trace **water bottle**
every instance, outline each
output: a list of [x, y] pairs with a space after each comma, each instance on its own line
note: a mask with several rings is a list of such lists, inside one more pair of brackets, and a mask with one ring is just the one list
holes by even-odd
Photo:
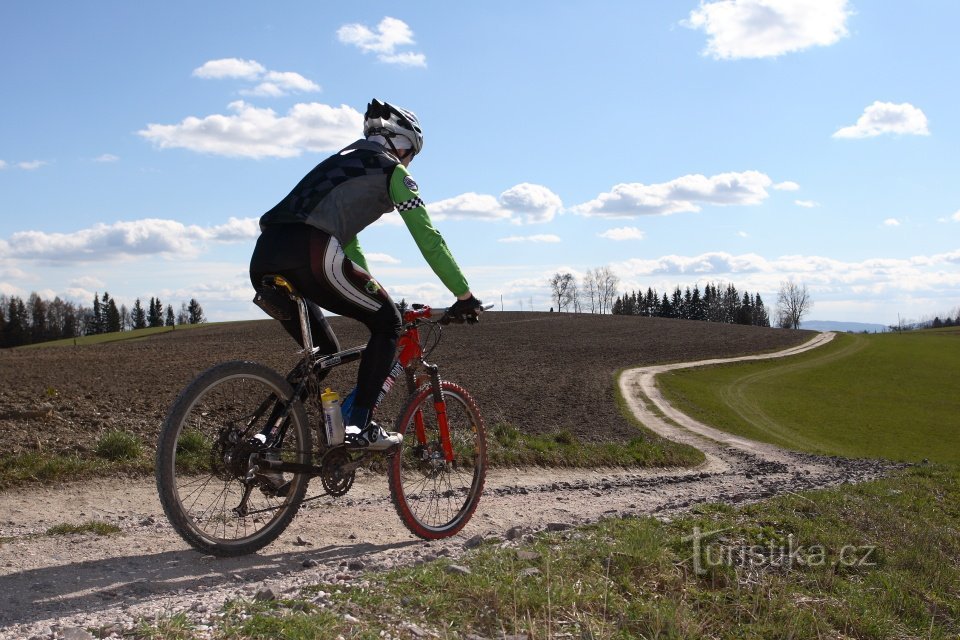
[[339, 404], [339, 394], [328, 388], [321, 395], [321, 400], [324, 417], [326, 435], [328, 446], [337, 446], [343, 444], [345, 436], [345, 432], [343, 419]]

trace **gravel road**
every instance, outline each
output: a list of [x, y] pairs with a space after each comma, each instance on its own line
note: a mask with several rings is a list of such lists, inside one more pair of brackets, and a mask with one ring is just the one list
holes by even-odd
[[[191, 551], [166, 522], [151, 479], [93, 481], [57, 487], [23, 489], [0, 494], [0, 629], [0, 638], [86, 638], [84, 627], [106, 629], [104, 636], [118, 637], [139, 619], [185, 612], [197, 625], [207, 625], [226, 599], [251, 598], [267, 587], [275, 594], [294, 593], [304, 584], [360, 582], [363, 573], [464, 553], [479, 537], [498, 537], [506, 544], [518, 544], [526, 534], [596, 521], [601, 518], [653, 514], [664, 518], [704, 502], [742, 503], [788, 492], [874, 479], [892, 468], [890, 463], [799, 454], [720, 432], [677, 412], [662, 399], [653, 381], [658, 372], [703, 363], [687, 363], [631, 369], [623, 374], [619, 382], [631, 408], [643, 423], [663, 436], [701, 448], [708, 458], [699, 468], [626, 470], [500, 469], [489, 473], [484, 496], [475, 517], [461, 534], [445, 541], [428, 543], [412, 538], [398, 519], [390, 503], [385, 477], [360, 474], [350, 494], [336, 500], [324, 498], [307, 505], [280, 539], [259, 554], [223, 560]], [[97, 519], [120, 526], [122, 534], [104, 537], [89, 535], [54, 536], [42, 535], [51, 524], [84, 522]], [[771, 354], [718, 361], [781, 357], [826, 344], [834, 334], [821, 334], [800, 347]], [[669, 421], [659, 418], [647, 406], [654, 404]]]

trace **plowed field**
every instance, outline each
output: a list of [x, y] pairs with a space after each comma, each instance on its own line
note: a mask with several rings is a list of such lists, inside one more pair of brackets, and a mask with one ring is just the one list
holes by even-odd
[[[587, 441], [623, 441], [636, 436], [636, 428], [623, 416], [615, 400], [616, 372], [622, 368], [659, 363], [731, 356], [785, 348], [808, 340], [811, 333], [720, 324], [648, 318], [538, 313], [488, 312], [478, 326], [448, 326], [430, 360], [440, 365], [442, 376], [465, 385], [478, 399], [490, 428], [501, 422], [538, 434], [567, 430]], [[115, 429], [138, 433], [148, 444], [154, 441], [167, 409], [180, 389], [202, 369], [231, 358], [261, 361], [285, 372], [296, 361], [295, 344], [273, 320], [219, 324], [187, 331], [175, 331], [147, 338], [92, 346], [0, 351], [0, 428], [8, 453], [40, 449], [47, 452], [90, 451], [102, 433]], [[331, 319], [343, 347], [366, 343], [365, 327], [345, 318]], [[351, 389], [356, 365], [348, 365], [335, 372], [327, 381], [343, 393]], [[381, 413], [395, 416], [403, 393], [399, 384]]]

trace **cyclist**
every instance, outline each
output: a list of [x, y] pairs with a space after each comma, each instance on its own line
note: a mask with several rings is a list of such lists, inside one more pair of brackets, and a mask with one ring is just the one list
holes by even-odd
[[423, 134], [416, 115], [406, 109], [375, 99], [368, 104], [364, 121], [364, 137], [315, 166], [280, 203], [260, 217], [261, 232], [250, 263], [251, 280], [257, 292], [254, 302], [279, 321], [297, 342], [303, 343], [295, 303], [262, 286], [263, 275], [278, 274], [287, 279], [308, 301], [315, 344], [325, 353], [340, 351], [340, 344], [319, 308], [364, 322], [371, 334], [359, 366], [356, 394], [346, 422], [349, 432], [361, 434], [360, 442], [373, 451], [384, 451], [402, 442], [400, 434], [387, 432], [369, 418], [377, 397], [393, 365], [403, 319], [389, 294], [371, 274], [356, 235], [387, 212], [396, 208], [428, 264], [456, 299], [449, 313], [458, 320], [475, 321], [482, 310], [481, 302], [473, 296], [466, 280], [439, 232], [432, 224], [417, 185], [406, 168], [423, 147]]

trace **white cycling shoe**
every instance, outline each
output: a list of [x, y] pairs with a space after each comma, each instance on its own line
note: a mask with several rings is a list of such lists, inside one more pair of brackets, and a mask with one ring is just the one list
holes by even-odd
[[357, 447], [371, 451], [385, 451], [401, 444], [402, 440], [401, 434], [394, 432], [387, 432], [375, 422], [371, 422], [367, 429], [361, 431], [357, 426], [347, 426], [345, 430], [348, 442], [352, 441]]

